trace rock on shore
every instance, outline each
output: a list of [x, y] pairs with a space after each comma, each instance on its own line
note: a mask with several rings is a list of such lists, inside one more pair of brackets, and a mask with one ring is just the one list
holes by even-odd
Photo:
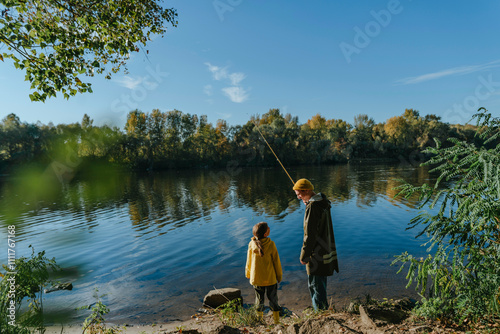
[[225, 288], [221, 289], [216, 289], [212, 290], [204, 297], [203, 306], [208, 307], [214, 309], [228, 302], [236, 299], [240, 299], [242, 304], [242, 297], [241, 290], [236, 288]]

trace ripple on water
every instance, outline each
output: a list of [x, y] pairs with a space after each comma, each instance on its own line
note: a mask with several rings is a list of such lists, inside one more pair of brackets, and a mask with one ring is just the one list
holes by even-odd
[[[61, 266], [77, 268], [78, 275], [73, 276], [73, 291], [47, 294], [43, 305], [59, 310], [92, 304], [94, 289], [106, 295], [102, 301], [112, 309], [109, 320], [119, 322], [169, 320], [188, 317], [200, 305], [204, 295], [211, 289], [230, 286], [241, 288], [246, 302], [253, 302], [253, 291], [244, 273], [248, 243], [252, 235], [252, 226], [259, 221], [267, 221], [271, 229], [271, 239], [276, 243], [284, 270], [283, 282], [279, 291], [280, 301], [287, 307], [304, 307], [310, 304], [305, 268], [298, 262], [303, 235], [302, 229], [304, 206], [294, 198], [287, 178], [283, 179], [281, 170], [265, 169], [241, 173], [229, 182], [219, 182], [216, 188], [207, 188], [208, 176], [203, 171], [186, 174], [161, 174], [144, 177], [127, 177], [112, 193], [113, 198], [91, 202], [91, 196], [84, 196], [84, 192], [94, 189], [91, 181], [71, 193], [72, 201], [78, 204], [64, 203], [59, 207], [40, 207], [35, 211], [24, 211], [17, 217], [19, 254], [29, 255], [28, 245], [32, 244], [36, 251], [45, 250], [47, 257], [55, 257]], [[292, 175], [308, 175], [318, 187], [332, 199], [335, 234], [341, 271], [329, 279], [329, 296], [339, 303], [364, 294], [389, 298], [406, 294], [404, 275], [395, 276], [397, 268], [389, 266], [394, 256], [406, 250], [415, 253], [421, 252], [420, 241], [414, 239], [415, 231], [406, 231], [407, 223], [417, 213], [410, 203], [392, 199], [392, 180], [404, 176], [429, 180], [426, 176], [411, 169], [391, 166], [348, 166], [338, 166], [297, 168]], [[80, 321], [88, 315], [80, 311], [73, 314], [73, 319]], [[0, 260], [5, 260], [5, 255], [0, 253]], [[181, 189], [179, 196], [173, 189]]]

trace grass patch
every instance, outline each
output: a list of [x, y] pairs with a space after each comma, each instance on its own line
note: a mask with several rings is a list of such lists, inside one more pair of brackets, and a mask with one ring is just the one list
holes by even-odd
[[256, 309], [254, 305], [248, 308], [243, 307], [241, 299], [236, 299], [226, 303], [215, 310], [219, 318], [223, 324], [233, 327], [239, 327], [243, 326], [254, 327], [263, 324], [263, 322]]

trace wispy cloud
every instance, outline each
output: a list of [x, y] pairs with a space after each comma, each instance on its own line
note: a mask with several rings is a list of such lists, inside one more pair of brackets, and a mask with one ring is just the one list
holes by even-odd
[[403, 84], [403, 85], [414, 84], [437, 79], [448, 76], [457, 75], [462, 75], [500, 66], [500, 59], [495, 61], [489, 62], [484, 64], [463, 66], [456, 67], [436, 72], [413, 77], [404, 78], [396, 81], [396, 83]]
[[248, 94], [246, 90], [241, 87], [235, 86], [231, 87], [227, 87], [222, 89], [222, 90], [226, 96], [228, 96], [231, 101], [237, 103], [241, 103], [247, 100], [248, 98]]
[[204, 94], [208, 96], [212, 96], [213, 92], [213, 88], [212, 85], [205, 85], [203, 89]]
[[243, 73], [239, 72], [237, 73], [231, 73], [229, 76], [229, 78], [233, 86], [235, 86], [239, 84], [244, 78], [245, 80], [246, 75]]
[[[231, 85], [231, 87], [222, 88], [222, 92], [233, 102], [237, 103], [241, 103], [245, 101], [249, 98], [248, 90], [240, 86], [240, 84], [246, 77], [245, 73], [240, 72], [236, 72], [230, 73], [226, 67], [220, 67], [207, 62], [205, 64], [208, 68], [208, 69], [212, 74], [214, 80], [219, 81], [223, 80], [229, 82]], [[204, 93], [210, 96], [212, 91], [212, 86], [207, 84], [204, 88]]]
[[222, 79], [224, 79], [228, 77], [227, 71], [227, 67], [222, 68], [217, 66], [211, 65], [209, 62], [205, 63], [208, 67], [209, 71], [213, 74], [213, 78], [218, 81]]
[[132, 90], [134, 89], [141, 84], [144, 80], [145, 79], [140, 77], [136, 78], [133, 78], [129, 76], [126, 76], [122, 77], [114, 78], [113, 81], [117, 83], [117, 84], [121, 86]]

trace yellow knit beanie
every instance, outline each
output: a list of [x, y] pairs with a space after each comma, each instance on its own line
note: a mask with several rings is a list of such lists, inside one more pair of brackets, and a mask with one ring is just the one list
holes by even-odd
[[299, 179], [295, 184], [293, 187], [293, 190], [314, 190], [314, 187], [310, 181], [306, 179]]

